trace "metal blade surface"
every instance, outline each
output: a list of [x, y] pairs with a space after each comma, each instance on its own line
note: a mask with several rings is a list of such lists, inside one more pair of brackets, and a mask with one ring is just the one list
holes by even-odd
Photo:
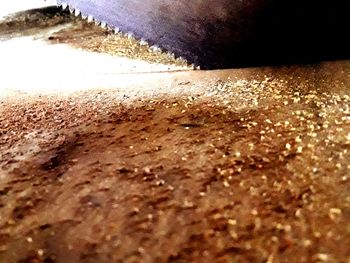
[[143, 39], [151, 45], [157, 45], [162, 49], [183, 57], [190, 62], [205, 68], [225, 68], [229, 67], [276, 63], [301, 62], [310, 60], [318, 60], [331, 59], [350, 55], [349, 46], [350, 42], [347, 38], [347, 32], [349, 25], [350, 1], [338, 0], [331, 1], [309, 0], [287, 0], [283, 1], [275, 0], [131, 0], [58, 0], [58, 4], [67, 3], [72, 9], [77, 9], [85, 16], [91, 15], [97, 20], [120, 30], [125, 33], [131, 33], [139, 40]]

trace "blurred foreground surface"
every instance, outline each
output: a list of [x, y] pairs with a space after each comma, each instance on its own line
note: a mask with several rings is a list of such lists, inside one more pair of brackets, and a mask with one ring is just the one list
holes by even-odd
[[[86, 66], [87, 60], [77, 61], [55, 77], [50, 73], [56, 61], [48, 60], [38, 67], [49, 70], [27, 76], [28, 84], [20, 81], [30, 65], [28, 58], [13, 58], [18, 62], [1, 61], [1, 71], [16, 76], [3, 80], [0, 95], [0, 262], [350, 262], [350, 61], [331, 62], [314, 65], [204, 72], [200, 71], [158, 72], [175, 68], [161, 55], [152, 57], [151, 62], [162, 62], [152, 66], [136, 67], [136, 73], [124, 69], [118, 58], [114, 69], [114, 57], [104, 57], [116, 53], [115, 42], [107, 42], [105, 31], [88, 25], [64, 28], [63, 33], [52, 32], [50, 22], [64, 19], [66, 24], [76, 20], [65, 14], [55, 14], [39, 26], [34, 22], [25, 22], [27, 33], [16, 33], [19, 24], [0, 24], [3, 40], [1, 45], [35, 35], [37, 40], [30, 39], [35, 46], [45, 36], [54, 49], [63, 47], [60, 43], [91, 52], [92, 42], [100, 65], [93, 64], [87, 71], [75, 69], [76, 65]], [[120, 44], [118, 54], [128, 51], [130, 44]], [[71, 54], [72, 49], [64, 49], [62, 56]], [[17, 51], [26, 49], [30, 50], [24, 43]], [[143, 69], [153, 69], [155, 73], [145, 73]], [[65, 77], [70, 71], [72, 77], [66, 82]]]

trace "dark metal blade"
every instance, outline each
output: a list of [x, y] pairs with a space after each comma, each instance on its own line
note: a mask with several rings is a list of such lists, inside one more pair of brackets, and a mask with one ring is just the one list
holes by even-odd
[[350, 42], [347, 37], [350, 21], [350, 1], [340, 0], [328, 1], [316, 0], [163, 0], [58, 0], [58, 4], [64, 2], [72, 8], [80, 10], [84, 15], [91, 15], [98, 20], [106, 23], [112, 27], [117, 27], [124, 33], [130, 32], [138, 39], [143, 39], [152, 45], [156, 45], [165, 50], [170, 51], [204, 68], [222, 68], [238, 66], [249, 66], [263, 64], [288, 63], [295, 63], [349, 57], [350, 53], [349, 46]]

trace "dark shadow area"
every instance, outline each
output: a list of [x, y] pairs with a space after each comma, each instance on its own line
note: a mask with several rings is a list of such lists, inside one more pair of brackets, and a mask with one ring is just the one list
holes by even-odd
[[199, 63], [205, 68], [217, 68], [250, 67], [272, 65], [317, 63], [322, 61], [350, 59], [350, 39], [348, 35], [350, 23], [350, 2], [341, 0], [333, 1], [276, 1], [246, 1], [248, 6], [252, 2], [246, 9], [242, 9], [241, 15], [232, 17], [231, 25], [224, 24], [212, 26], [207, 29], [207, 39], [198, 47], [206, 52], [201, 52], [197, 58]]

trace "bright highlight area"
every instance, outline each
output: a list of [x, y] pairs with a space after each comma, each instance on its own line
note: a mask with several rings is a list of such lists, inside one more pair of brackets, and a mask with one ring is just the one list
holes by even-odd
[[[140, 73], [155, 73], [188, 70], [186, 67], [145, 61], [139, 58], [131, 58], [113, 54], [89, 51], [67, 44], [51, 43], [47, 41], [54, 33], [62, 30], [66, 31], [68, 36], [75, 38], [75, 27], [77, 23], [72, 22], [36, 30], [33, 34], [23, 34], [19, 25], [16, 29], [16, 37], [9, 36], [0, 41], [0, 70], [1, 74], [0, 83], [0, 97], [7, 96], [16, 93], [34, 94], [69, 93], [96, 88], [113, 88], [138, 84], [143, 84], [155, 76]], [[55, 1], [23, 0], [19, 1], [10, 1], [6, 4], [0, 2], [0, 17], [5, 17], [18, 11], [49, 6], [55, 4]], [[101, 34], [99, 46], [103, 47], [105, 35]], [[6, 18], [6, 21], [11, 21], [11, 18]]]
[[56, 0], [1, 0], [0, 3], [0, 19], [12, 13], [13, 13], [30, 9], [43, 7], [47, 6], [51, 6], [56, 4]]

